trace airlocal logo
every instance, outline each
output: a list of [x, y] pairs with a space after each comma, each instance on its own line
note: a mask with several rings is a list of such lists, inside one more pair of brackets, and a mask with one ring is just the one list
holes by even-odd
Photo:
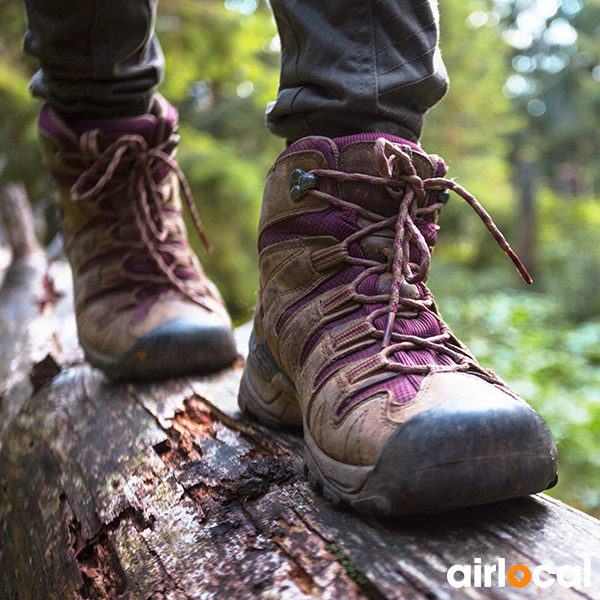
[[565, 588], [591, 586], [591, 558], [583, 558], [583, 565], [563, 565], [557, 568], [553, 565], [544, 564], [531, 568], [518, 563], [507, 568], [505, 558], [499, 558], [496, 564], [481, 564], [481, 558], [475, 558], [472, 565], [454, 565], [449, 568], [447, 574], [447, 581], [453, 588], [472, 587], [505, 587], [509, 585], [520, 589], [531, 583], [541, 588], [548, 588], [555, 584]]

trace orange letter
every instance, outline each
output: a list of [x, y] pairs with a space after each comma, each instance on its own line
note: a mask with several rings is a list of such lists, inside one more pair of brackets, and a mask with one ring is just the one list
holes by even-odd
[[[518, 565], [514, 565], [508, 570], [507, 577], [508, 582], [513, 586], [519, 588], [525, 587], [529, 583], [531, 579], [531, 573], [529, 569], [525, 566], [521, 564], [516, 564]], [[520, 571], [524, 574], [521, 580], [517, 579], [515, 575], [516, 571]]]

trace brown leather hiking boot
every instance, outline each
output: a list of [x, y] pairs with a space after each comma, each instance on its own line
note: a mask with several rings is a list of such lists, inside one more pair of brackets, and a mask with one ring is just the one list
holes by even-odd
[[218, 291], [206, 276], [189, 244], [182, 218], [181, 190], [201, 236], [205, 239], [187, 184], [175, 160], [177, 112], [162, 98], [157, 96], [151, 113], [134, 118], [83, 122], [68, 125], [48, 105], [43, 108], [38, 122], [44, 156], [58, 187], [64, 239], [73, 274], [76, 316], [80, 341], [89, 362], [114, 378], [153, 379], [215, 370], [229, 365], [237, 356], [229, 317]]
[[387, 135], [365, 134], [333, 140], [315, 137], [297, 141], [280, 156], [267, 177], [259, 228], [260, 290], [250, 350], [239, 394], [240, 407], [273, 427], [303, 425], [306, 444], [306, 464], [309, 480], [334, 502], [345, 502], [363, 513], [398, 514], [435, 511], [517, 497], [544, 490], [556, 481], [557, 448], [543, 419], [489, 370], [484, 369], [455, 337], [440, 316], [425, 283], [437, 231], [437, 217], [451, 188], [472, 206], [527, 280], [527, 273], [480, 204], [456, 183], [443, 178], [447, 168], [438, 156], [428, 156], [415, 144]]

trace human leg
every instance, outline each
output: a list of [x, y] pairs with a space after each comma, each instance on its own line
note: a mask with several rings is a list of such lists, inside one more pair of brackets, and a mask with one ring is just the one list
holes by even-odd
[[[303, 426], [306, 443], [306, 466], [310, 480], [330, 498], [367, 513], [398, 514], [432, 511], [517, 497], [542, 490], [555, 483], [556, 447], [545, 422], [496, 375], [481, 366], [444, 323], [425, 284], [437, 232], [437, 219], [449, 189], [458, 192], [476, 211], [525, 277], [524, 270], [486, 213], [466, 191], [444, 177], [447, 170], [443, 160], [416, 145], [424, 112], [445, 88], [442, 69], [433, 58], [437, 51], [421, 39], [427, 30], [437, 40], [435, 21], [412, 18], [426, 3], [432, 16], [435, 12], [428, 2], [359, 2], [375, 10], [392, 9], [411, 31], [396, 26], [396, 18], [358, 19], [347, 5], [324, 31], [312, 17], [303, 28], [283, 32], [283, 81], [275, 107], [269, 114], [274, 131], [292, 140], [308, 131], [314, 135], [297, 140], [279, 157], [268, 175], [259, 225], [260, 290], [249, 354], [240, 391], [240, 406], [271, 426]], [[371, 51], [337, 44], [336, 26], [348, 40], [365, 22]], [[346, 66], [356, 77], [325, 68], [328, 54], [336, 58], [365, 57], [365, 64]], [[310, 16], [291, 0], [276, 3], [280, 28], [291, 11]], [[299, 69], [309, 48], [320, 48], [323, 61], [314, 68]], [[399, 68], [375, 61], [388, 50], [395, 53]], [[395, 39], [400, 45], [378, 43], [378, 39]], [[325, 135], [352, 134], [332, 139], [320, 136], [320, 128]], [[406, 140], [393, 135], [405, 130]], [[294, 76], [298, 86], [288, 84]]]
[[311, 135], [338, 137], [366, 131], [386, 132], [415, 141], [420, 137], [425, 112], [441, 99], [447, 90], [448, 80], [438, 46], [438, 19], [437, 4], [428, 0], [415, 2], [382, 0], [376, 1], [325, 2], [317, 0], [271, 0], [282, 42], [281, 76], [277, 99], [267, 108], [267, 123], [272, 132], [293, 141]]
[[53, 108], [69, 119], [119, 118], [130, 117], [148, 113], [151, 107], [153, 95], [162, 78], [164, 70], [164, 58], [154, 31], [154, 24], [158, 0], [139, 0], [124, 2], [117, 0], [25, 0], [28, 20], [28, 29], [24, 38], [24, 50], [39, 60], [42, 70], [33, 78], [31, 86], [33, 93], [48, 100]]

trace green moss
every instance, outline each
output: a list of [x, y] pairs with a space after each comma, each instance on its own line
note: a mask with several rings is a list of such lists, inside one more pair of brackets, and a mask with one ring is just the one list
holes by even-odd
[[352, 580], [356, 582], [359, 586], [363, 587], [367, 586], [369, 582], [360, 569], [335, 543], [331, 542], [326, 544], [326, 550], [334, 556], [342, 566]]

